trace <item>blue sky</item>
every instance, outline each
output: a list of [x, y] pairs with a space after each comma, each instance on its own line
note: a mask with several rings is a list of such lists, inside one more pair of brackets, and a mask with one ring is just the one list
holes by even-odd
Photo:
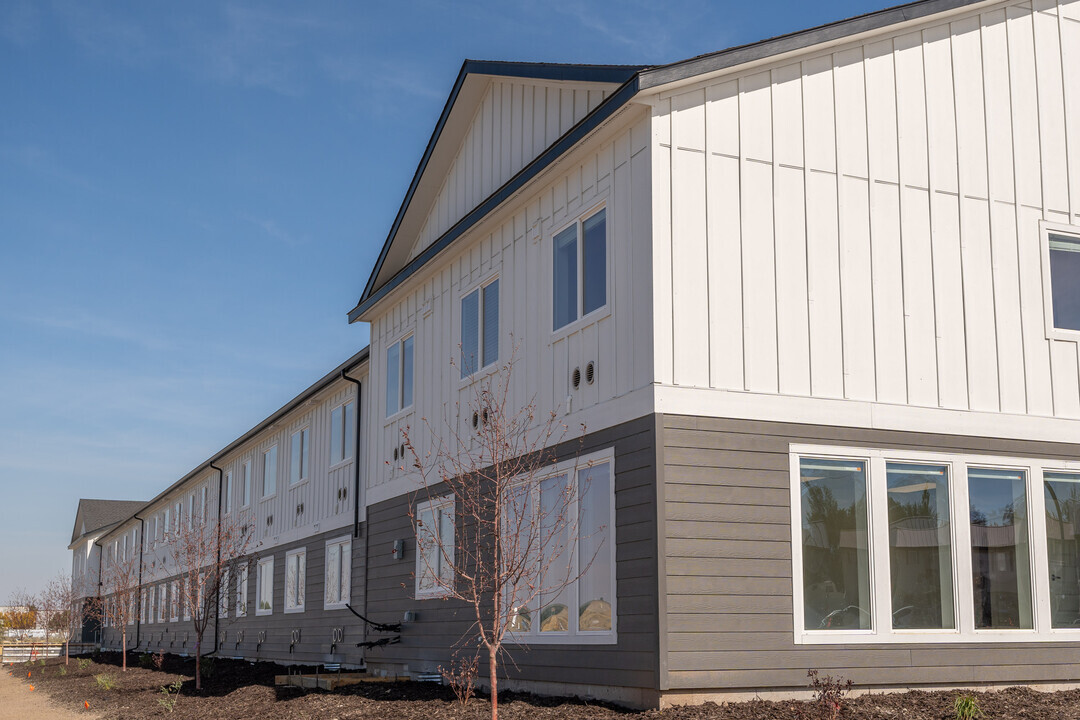
[[692, 1], [607, 3], [555, 0], [543, 3], [191, 2], [0, 0], [0, 548], [0, 605], [17, 586], [35, 590], [71, 564], [67, 546], [79, 496], [146, 500], [215, 453], [368, 342], [366, 327], [345, 322], [357, 299], [464, 58], [657, 65], [882, 8], [867, 0], [814, 3], [778, 0], [749, 3]]

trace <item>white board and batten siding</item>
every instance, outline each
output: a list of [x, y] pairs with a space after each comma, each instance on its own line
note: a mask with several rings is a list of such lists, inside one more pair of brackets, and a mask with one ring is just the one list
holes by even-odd
[[1080, 1], [986, 4], [950, 18], [731, 74], [657, 95], [653, 109], [656, 379], [662, 386], [1057, 418], [1080, 418], [1077, 342], [1046, 337], [1040, 222], [1080, 223]]
[[[648, 290], [651, 271], [649, 125], [648, 113], [638, 108], [620, 129], [550, 172], [508, 204], [498, 217], [471, 230], [451, 256], [409, 279], [371, 319], [371, 378], [383, 393], [387, 348], [409, 333], [415, 334], [414, 406], [386, 420], [384, 393], [368, 405], [364, 421], [373, 444], [367, 456], [368, 504], [396, 496], [410, 488], [411, 460], [394, 460], [394, 449], [402, 445], [402, 430], [407, 428], [422, 455], [432, 448], [427, 425], [444, 435], [447, 422], [465, 433], [472, 414], [466, 408], [475, 391], [452, 362], [460, 355], [461, 297], [482, 283], [499, 276], [499, 365], [514, 355], [509, 404], [518, 408], [534, 401], [538, 418], [552, 412], [565, 413], [571, 435], [579, 431], [579, 413], [652, 384], [653, 371], [648, 352], [651, 329], [651, 310]], [[552, 234], [601, 207], [605, 207], [608, 238], [607, 308], [561, 330], [552, 332]], [[570, 377], [575, 367], [584, 372], [589, 361], [596, 364], [595, 382], [572, 390]], [[588, 424], [589, 433], [602, 427]]]
[[578, 83], [528, 80], [513, 78], [493, 78], [429, 211], [409, 258], [415, 257], [593, 110], [610, 94], [613, 85], [602, 83]]

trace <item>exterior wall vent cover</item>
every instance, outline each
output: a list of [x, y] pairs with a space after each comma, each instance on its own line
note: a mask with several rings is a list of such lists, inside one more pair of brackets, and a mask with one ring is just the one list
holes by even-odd
[[581, 381], [581, 373], [580, 368], [575, 368], [572, 373], [571, 380], [573, 388], [575, 389], [579, 388]]

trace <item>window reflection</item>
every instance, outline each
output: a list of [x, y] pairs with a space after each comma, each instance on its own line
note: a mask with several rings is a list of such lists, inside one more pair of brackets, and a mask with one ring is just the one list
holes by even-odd
[[942, 629], [955, 627], [952, 576], [952, 564], [948, 466], [887, 463], [887, 470], [892, 618], [893, 628]]
[[1044, 487], [1051, 612], [1051, 623], [1054, 628], [1080, 628], [1080, 526], [1080, 474], [1058, 473], [1045, 473]]
[[975, 627], [999, 629], [1032, 628], [1031, 590], [1026, 491], [1026, 473], [1022, 471], [969, 468], [968, 479]]
[[800, 464], [800, 478], [805, 628], [810, 629], [867, 629], [871, 627], [870, 614], [869, 550], [867, 527], [867, 490], [865, 461], [804, 458]]

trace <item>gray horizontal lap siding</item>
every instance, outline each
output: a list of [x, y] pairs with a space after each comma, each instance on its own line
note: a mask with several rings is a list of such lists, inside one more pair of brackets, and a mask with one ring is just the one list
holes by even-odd
[[[365, 651], [355, 645], [365, 639], [363, 623], [347, 609], [324, 610], [326, 541], [351, 535], [351, 525], [336, 530], [307, 537], [300, 541], [254, 553], [256, 561], [274, 555], [274, 583], [273, 614], [261, 616], [255, 614], [257, 566], [252, 564], [248, 576], [247, 617], [235, 617], [235, 581], [230, 581], [229, 618], [221, 618], [218, 630], [226, 633], [226, 640], [218, 652], [220, 656], [289, 663], [312, 664], [335, 662], [355, 666], [362, 665]], [[138, 649], [153, 652], [161, 650], [167, 653], [193, 653], [195, 637], [191, 622], [182, 619], [176, 622], [141, 623]], [[296, 613], [284, 613], [285, 559], [287, 553], [301, 547], [306, 549], [305, 611]], [[351, 606], [364, 615], [364, 537], [352, 538], [351, 573]], [[120, 647], [120, 633], [114, 628], [106, 628], [102, 637], [105, 647]], [[211, 651], [215, 645], [214, 624], [212, 620], [203, 639], [203, 653]], [[334, 631], [337, 627], [343, 629], [343, 639], [330, 653]], [[128, 647], [135, 648], [135, 626], [129, 626]], [[300, 630], [300, 641], [290, 649], [293, 630]], [[154, 588], [171, 581], [163, 580], [153, 582]], [[265, 641], [259, 644], [259, 632], [265, 632]], [[242, 633], [242, 641], [238, 641], [238, 633]]]
[[[509, 677], [527, 680], [656, 690], [658, 674], [655, 448], [655, 430], [652, 415], [585, 436], [583, 443], [565, 443], [563, 457], [589, 453], [611, 447], [615, 448], [617, 645], [535, 645], [511, 651], [515, 663], [502, 666]], [[403, 626], [400, 644], [370, 649], [368, 664], [407, 665], [410, 672], [428, 672], [447, 664], [474, 624], [474, 610], [462, 602], [437, 599], [414, 600], [415, 539], [407, 510], [413, 496], [405, 494], [368, 508], [368, 561], [369, 581], [368, 607], [372, 621], [399, 622], [405, 610], [415, 610], [416, 620]], [[404, 558], [396, 561], [391, 555], [394, 540], [405, 540]]]
[[797, 443], [1067, 459], [1080, 459], [1080, 445], [696, 417], [663, 416], [666, 619], [666, 673], [663, 690], [735, 690], [805, 688], [807, 670], [813, 668], [851, 678], [858, 684], [884, 686], [994, 682], [1059, 682], [1080, 680], [1080, 666], [1075, 665], [1080, 643], [887, 644], [812, 646], [793, 643], [789, 444]]

